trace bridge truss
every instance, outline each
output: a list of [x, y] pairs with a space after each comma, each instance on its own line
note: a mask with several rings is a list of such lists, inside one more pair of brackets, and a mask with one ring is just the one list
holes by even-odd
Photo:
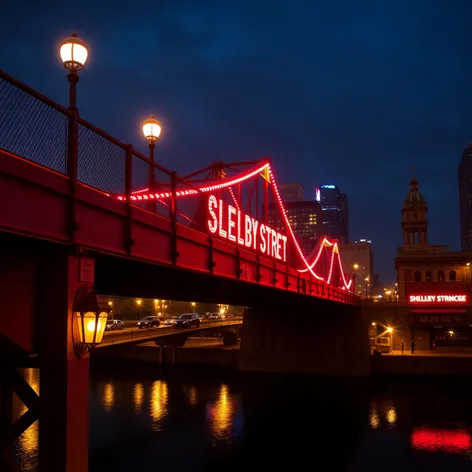
[[[305, 254], [292, 227], [278, 188], [274, 168], [270, 159], [227, 163], [220, 161], [181, 177], [81, 118], [76, 108], [64, 108], [0, 70], [0, 152], [18, 160], [0, 160], [0, 174], [14, 173], [21, 159], [68, 180], [68, 203], [67, 229], [69, 243], [88, 245], [93, 232], [79, 238], [79, 234], [87, 225], [84, 218], [91, 218], [90, 202], [81, 206], [86, 190], [90, 189], [115, 202], [113, 209], [103, 216], [104, 222], [111, 211], [124, 217], [126, 254], [143, 257], [137, 249], [136, 233], [150, 235], [149, 229], [133, 228], [138, 209], [165, 218], [168, 223], [152, 219], [170, 234], [171, 256], [169, 263], [176, 266], [184, 253], [189, 258], [200, 249], [187, 249], [189, 240], [197, 238], [201, 248], [203, 239], [187, 235], [185, 227], [209, 236], [210, 253], [214, 240], [221, 240], [263, 257], [267, 269], [273, 260], [273, 286], [281, 286], [276, 275], [286, 272], [286, 288], [293, 284], [288, 280], [296, 280], [293, 270], [298, 274], [298, 291], [302, 277], [304, 292], [330, 298], [333, 292], [335, 299], [349, 303], [358, 303], [351, 294], [352, 281], [344, 271], [337, 241], [322, 238], [311, 254]], [[19, 214], [12, 210], [10, 202], [21, 202], [21, 208], [25, 209], [25, 190], [22, 195], [11, 194], [0, 205], [13, 219], [23, 233], [33, 234], [32, 221], [38, 212], [31, 209], [28, 222], [18, 222]], [[252, 281], [271, 280], [271, 276], [261, 275], [258, 259], [251, 262], [257, 269]], [[237, 274], [243, 272], [238, 249], [235, 254]], [[44, 184], [49, 177], [42, 171], [32, 171], [32, 181], [42, 173]], [[141, 215], [138, 221], [152, 227], [149, 217]], [[317, 288], [308, 290], [305, 282], [317, 281]], [[182, 248], [178, 249], [179, 232], [184, 232]], [[95, 230], [98, 248], [105, 245]], [[39, 205], [36, 197], [31, 196], [30, 203]], [[12, 224], [5, 219], [4, 229]], [[326, 293], [324, 287], [332, 287]]]

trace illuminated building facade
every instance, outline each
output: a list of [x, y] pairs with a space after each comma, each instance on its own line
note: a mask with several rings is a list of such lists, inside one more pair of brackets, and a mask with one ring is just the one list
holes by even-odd
[[[281, 198], [283, 202], [296, 202], [304, 200], [304, 191], [301, 185], [297, 183], [291, 184], [283, 184], [279, 185], [279, 193]], [[272, 195], [271, 196], [273, 199]]]
[[325, 235], [342, 243], [349, 243], [348, 199], [346, 194], [341, 193], [337, 185], [331, 184], [324, 184], [315, 189], [315, 198], [320, 204], [323, 211], [324, 229]]
[[359, 296], [368, 297], [371, 293], [371, 289], [374, 282], [373, 276], [374, 272], [374, 259], [371, 240], [361, 239], [348, 244], [340, 244], [339, 247], [344, 269], [347, 274], [352, 274], [355, 281], [356, 288], [355, 291]]
[[400, 327], [395, 329], [398, 343], [402, 335], [407, 346], [413, 338], [418, 348], [429, 350], [434, 344], [439, 348], [446, 346], [472, 346], [471, 309], [471, 254], [466, 252], [450, 252], [445, 245], [428, 245], [428, 234], [427, 207], [425, 199], [419, 191], [417, 180], [413, 178], [410, 183], [410, 189], [405, 199], [402, 212], [403, 246], [399, 248], [395, 261], [398, 277], [398, 287], [399, 303], [405, 306], [404, 314], [395, 322]]
[[[324, 235], [323, 216], [324, 215], [320, 205], [317, 201], [296, 201], [294, 202], [286, 202], [285, 207], [287, 214], [288, 220], [294, 232], [296, 238], [301, 248], [306, 255], [310, 254], [315, 248], [318, 241]], [[284, 223], [280, 218], [278, 209], [275, 203], [269, 203], [268, 212], [269, 226], [275, 230], [282, 233], [286, 233]]]

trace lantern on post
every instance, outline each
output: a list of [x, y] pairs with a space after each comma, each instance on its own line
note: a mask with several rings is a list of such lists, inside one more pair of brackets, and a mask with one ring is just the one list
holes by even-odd
[[77, 356], [81, 358], [86, 354], [90, 352], [98, 345], [102, 342], [105, 329], [109, 313], [111, 312], [111, 308], [105, 300], [101, 300], [95, 291], [90, 291], [84, 294], [85, 289], [82, 293], [79, 292], [73, 307], [73, 316], [72, 323], [74, 348]]

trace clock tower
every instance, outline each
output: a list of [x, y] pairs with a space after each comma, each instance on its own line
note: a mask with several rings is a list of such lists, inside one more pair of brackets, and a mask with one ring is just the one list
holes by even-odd
[[427, 206], [424, 198], [418, 189], [418, 181], [413, 177], [409, 185], [410, 188], [403, 205], [402, 214], [403, 244], [405, 248], [412, 248], [419, 246], [423, 246], [428, 244], [428, 237], [427, 233], [428, 223], [426, 216], [427, 212]]

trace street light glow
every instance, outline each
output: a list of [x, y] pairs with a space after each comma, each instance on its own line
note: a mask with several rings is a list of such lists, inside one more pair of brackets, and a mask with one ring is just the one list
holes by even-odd
[[141, 305], [142, 304], [142, 300], [141, 299], [137, 299], [139, 300], [136, 300], [137, 305]]
[[155, 119], [153, 115], [151, 115], [151, 117], [144, 122], [143, 125], [143, 133], [145, 137], [148, 141], [152, 143], [158, 139], [161, 133], [161, 127], [159, 122]]
[[61, 43], [60, 50], [60, 54], [64, 67], [72, 72], [77, 72], [83, 69], [88, 56], [88, 51], [86, 46], [84, 42], [78, 38], [77, 33], [72, 33], [71, 37], [67, 38]]
[[393, 332], [393, 328], [391, 327], [387, 327], [387, 331], [388, 333], [392, 333]]

